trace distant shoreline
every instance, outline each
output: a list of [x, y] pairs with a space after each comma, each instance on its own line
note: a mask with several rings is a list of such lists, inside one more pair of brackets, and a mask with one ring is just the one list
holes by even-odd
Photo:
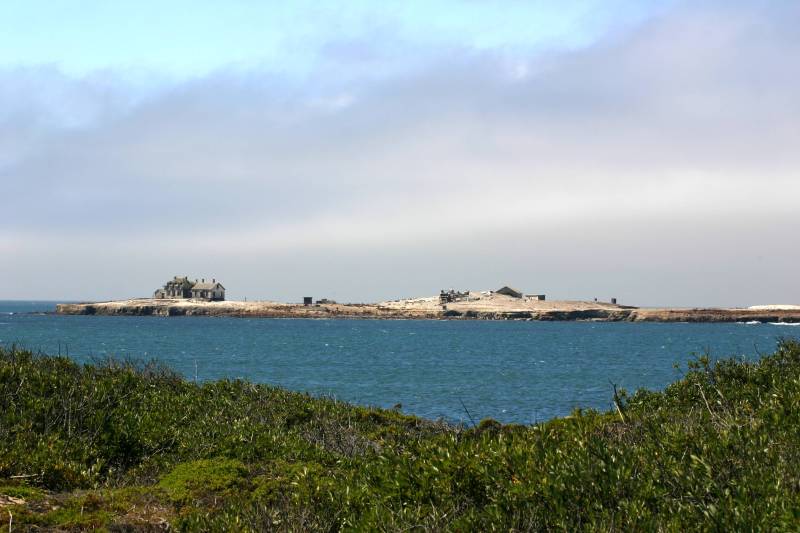
[[138, 299], [120, 301], [56, 304], [56, 314], [66, 315], [140, 316], [205, 316], [271, 318], [413, 319], [446, 320], [510, 320], [533, 321], [666, 322], [769, 322], [800, 323], [800, 309], [781, 308], [752, 309], [730, 308], [641, 308], [599, 302], [571, 301], [534, 302], [503, 297], [483, 300], [458, 302], [442, 305], [427, 299], [402, 300], [369, 304], [351, 304], [329, 303], [308, 305], [276, 302], [253, 302], [231, 301], [211, 302], [198, 300]]

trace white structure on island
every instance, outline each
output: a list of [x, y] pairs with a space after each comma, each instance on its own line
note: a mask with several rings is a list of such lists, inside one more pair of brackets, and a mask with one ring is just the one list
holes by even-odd
[[158, 299], [200, 299], [210, 301], [223, 301], [225, 298], [225, 287], [214, 279], [207, 283], [204, 278], [199, 281], [196, 278], [193, 282], [186, 276], [182, 277], [176, 276], [166, 283], [163, 288], [157, 289], [154, 293], [153, 298]]

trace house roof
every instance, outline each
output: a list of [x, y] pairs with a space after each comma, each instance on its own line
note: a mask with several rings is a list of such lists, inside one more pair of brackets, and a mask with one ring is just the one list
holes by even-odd
[[520, 291], [512, 287], [508, 286], [504, 286], [494, 292], [509, 292], [513, 291], [515, 293], [522, 295], [522, 291]]
[[225, 288], [218, 282], [197, 282], [193, 284], [192, 290], [211, 290], [215, 289], [220, 288], [224, 290]]

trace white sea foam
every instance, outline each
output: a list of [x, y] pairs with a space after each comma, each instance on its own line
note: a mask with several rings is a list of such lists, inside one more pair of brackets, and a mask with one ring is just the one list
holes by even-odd
[[736, 322], [737, 324], [748, 325], [758, 325], [762, 323], [759, 321], [748, 321], [746, 322]]
[[796, 323], [778, 322], [770, 322], [769, 324], [777, 326], [800, 326], [800, 323]]

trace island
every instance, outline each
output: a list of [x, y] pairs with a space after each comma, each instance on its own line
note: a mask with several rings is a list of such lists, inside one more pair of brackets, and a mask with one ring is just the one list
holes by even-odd
[[403, 299], [373, 303], [339, 303], [324, 299], [311, 302], [307, 297], [304, 303], [288, 303], [269, 301], [230, 301], [195, 298], [140, 298], [118, 301], [57, 304], [56, 314], [75, 315], [156, 316], [165, 317], [194, 316], [289, 318], [416, 319], [570, 321], [693, 322], [723, 322], [800, 323], [800, 305], [770, 305], [745, 308], [651, 308], [622, 305], [615, 302], [544, 300], [542, 296], [510, 295], [495, 291], [472, 292], [466, 291], [451, 298], [444, 292], [438, 296]]

